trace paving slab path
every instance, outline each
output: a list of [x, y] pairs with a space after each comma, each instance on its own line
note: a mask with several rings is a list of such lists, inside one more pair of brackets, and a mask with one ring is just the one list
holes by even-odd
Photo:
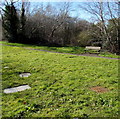
[[25, 49], [34, 50], [47, 52], [61, 54], [65, 54], [78, 56], [82, 56], [95, 57], [109, 59], [116, 60], [120, 60], [120, 58], [113, 58], [107, 57], [99, 56], [95, 54], [85, 54], [87, 53], [83, 54], [77, 54], [67, 53], [63, 53], [51, 51], [38, 49], [30, 48], [18, 46], [10, 45], [0, 44], [1, 45], [13, 47], [20, 47]]

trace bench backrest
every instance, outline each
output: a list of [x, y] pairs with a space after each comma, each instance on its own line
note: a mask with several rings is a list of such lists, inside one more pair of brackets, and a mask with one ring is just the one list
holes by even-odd
[[102, 48], [100, 47], [88, 46], [84, 47], [88, 50], [90, 49], [91, 50], [100, 50]]

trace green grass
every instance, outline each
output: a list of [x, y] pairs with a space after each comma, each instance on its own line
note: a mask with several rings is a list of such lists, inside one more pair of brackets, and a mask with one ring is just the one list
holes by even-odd
[[[107, 59], [91, 57], [81, 56], [75, 56], [66, 54], [48, 53], [49, 52], [31, 50], [18, 47], [3, 46], [2, 49], [2, 89], [13, 87], [26, 84], [30, 85], [31, 89], [20, 92], [9, 94], [2, 94], [2, 113], [3, 117], [65, 117], [117, 117], [118, 115], [118, 61], [116, 60]], [[94, 86], [100, 86], [105, 87], [110, 91], [103, 93], [97, 93], [89, 89]], [[19, 75], [22, 72], [30, 72], [32, 76], [25, 78], [20, 78]], [[3, 68], [7, 66], [10, 68]]]
[[101, 52], [99, 56], [107, 57], [114, 58], [120, 58], [120, 55], [113, 54], [108, 52]]
[[[93, 53], [97, 54], [99, 53], [93, 50], [89, 50], [85, 52], [85, 48], [83, 47], [53, 47], [43, 46], [39, 46], [27, 44], [13, 43], [9, 43], [5, 41], [0, 41], [1, 44], [8, 45], [16, 46], [21, 47], [26, 47], [34, 49], [38, 49], [42, 50], [51, 51], [62, 53], [65, 53], [78, 54]], [[115, 58], [120, 58], [120, 56], [118, 56], [118, 55], [106, 52], [102, 52], [98, 55], [101, 56]]]
[[44, 50], [57, 52], [64, 53], [80, 54], [86, 53], [85, 52], [83, 47], [53, 47], [43, 46], [39, 46], [27, 44], [13, 43], [9, 43], [5, 41], [0, 41], [0, 43], [4, 44], [5, 45], [9, 45], [21, 47], [26, 47], [36, 49]]

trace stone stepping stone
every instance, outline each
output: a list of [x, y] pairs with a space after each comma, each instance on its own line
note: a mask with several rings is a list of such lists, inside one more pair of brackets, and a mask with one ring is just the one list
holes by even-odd
[[5, 68], [6, 69], [10, 67], [7, 66], [3, 68]]
[[31, 87], [28, 85], [21, 85], [23, 86], [19, 86], [17, 87], [4, 89], [4, 93], [8, 94], [9, 93], [13, 93], [26, 90], [26, 89], [30, 89]]
[[28, 77], [32, 74], [30, 73], [22, 73], [18, 76], [23, 77]]

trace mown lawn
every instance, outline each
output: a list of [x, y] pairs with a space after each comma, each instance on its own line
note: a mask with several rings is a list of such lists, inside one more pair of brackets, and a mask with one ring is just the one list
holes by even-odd
[[[2, 89], [19, 86], [21, 85], [28, 84], [31, 88], [31, 89], [20, 92], [9, 94], [2, 94], [2, 116], [5, 117], [117, 117], [118, 115], [118, 60], [105, 59], [101, 58], [90, 57], [82, 56], [74, 56], [66, 54], [48, 53], [48, 52], [25, 49], [20, 47], [2, 46]], [[97, 93], [91, 90], [90, 88], [95, 86], [101, 86], [107, 88], [108, 92], [101, 93]], [[24, 78], [19, 77], [19, 74], [23, 72], [30, 72], [31, 76]], [[3, 68], [8, 67], [10, 68]]]

